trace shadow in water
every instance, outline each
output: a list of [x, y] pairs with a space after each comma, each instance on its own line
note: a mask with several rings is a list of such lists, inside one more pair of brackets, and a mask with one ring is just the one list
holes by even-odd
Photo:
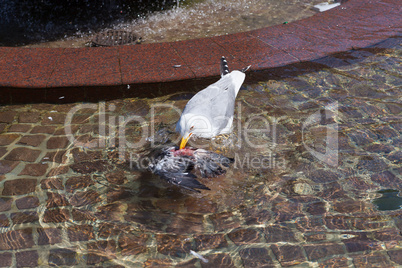
[[[40, 89], [15, 88], [1, 87], [0, 94], [4, 97], [0, 99], [0, 105], [31, 103], [51, 103], [58, 104], [79, 102], [83, 101], [88, 102], [95, 102], [124, 98], [154, 98], [167, 95], [174, 94], [173, 99], [189, 99], [191, 95], [201, 90], [219, 79], [219, 70], [217, 65], [217, 76], [200, 79], [183, 80], [171, 82], [149, 83], [127, 85], [115, 86], [75, 87]], [[374, 45], [368, 47], [332, 54], [322, 58], [307, 62], [301, 62], [279, 67], [267, 69], [262, 71], [248, 71], [244, 85], [254, 84], [262, 81], [290, 79], [308, 73], [312, 73], [328, 69], [332, 71], [347, 75], [357, 80], [361, 79], [360, 77], [340, 72], [336, 68], [362, 62], [370, 56], [381, 53], [388, 49], [393, 49], [400, 45], [401, 40], [401, 36], [394, 36]]]

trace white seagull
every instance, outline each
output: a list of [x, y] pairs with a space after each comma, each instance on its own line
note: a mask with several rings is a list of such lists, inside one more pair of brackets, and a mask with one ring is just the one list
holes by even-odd
[[221, 134], [230, 134], [233, 121], [235, 99], [245, 79], [245, 72], [251, 67], [249, 66], [240, 71], [236, 70], [229, 72], [228, 66], [225, 57], [221, 57], [221, 79], [199, 92], [191, 98], [185, 107], [181, 116], [176, 126], [176, 131], [180, 133], [182, 137], [180, 149], [184, 148], [191, 136], [195, 136], [205, 138], [211, 138]]

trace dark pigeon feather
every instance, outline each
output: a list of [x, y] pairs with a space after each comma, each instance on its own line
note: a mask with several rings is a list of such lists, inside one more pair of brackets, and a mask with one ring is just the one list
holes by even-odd
[[201, 149], [187, 148], [180, 150], [176, 147], [167, 147], [156, 152], [152, 162], [149, 166], [148, 169], [152, 172], [168, 182], [188, 190], [199, 192], [197, 189], [211, 190], [208, 187], [198, 181], [196, 176], [193, 172], [198, 170], [203, 178], [215, 177], [224, 174], [232, 162], [233, 164], [233, 159], [228, 158], [219, 154]]

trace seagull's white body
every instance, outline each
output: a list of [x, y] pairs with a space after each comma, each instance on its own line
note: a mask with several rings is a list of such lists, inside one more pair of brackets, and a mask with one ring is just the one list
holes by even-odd
[[176, 126], [176, 131], [180, 133], [183, 138], [188, 138], [192, 135], [205, 138], [211, 138], [221, 134], [226, 134], [231, 132], [235, 105], [235, 99], [245, 79], [245, 73], [236, 70], [226, 74], [223, 74], [220, 80], [199, 92], [190, 99], [185, 108]]

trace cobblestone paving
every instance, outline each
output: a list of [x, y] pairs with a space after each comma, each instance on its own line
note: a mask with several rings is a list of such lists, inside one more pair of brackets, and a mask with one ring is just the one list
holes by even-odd
[[[402, 210], [379, 211], [370, 201], [380, 196], [377, 191], [381, 189], [401, 189], [402, 76], [400, 67], [402, 50], [399, 43], [388, 49], [374, 48], [348, 52], [296, 67], [306, 71], [296, 74], [285, 68], [280, 75], [260, 72], [262, 82], [248, 85], [239, 95], [233, 135], [207, 142], [208, 148], [236, 158], [235, 166], [225, 176], [201, 181], [212, 189], [199, 194], [185, 191], [166, 184], [142, 169], [138, 157], [146, 154], [152, 142], [163, 145], [178, 138], [174, 126], [179, 116], [169, 105], [182, 109], [187, 101], [180, 94], [153, 99], [126, 99], [90, 104], [31, 104], [0, 107], [0, 267], [72, 266], [107, 267], [270, 267], [394, 267], [402, 266]], [[339, 158], [336, 166], [317, 160], [306, 148], [325, 153], [328, 125], [337, 124]], [[326, 117], [322, 108], [337, 102], [335, 117]], [[302, 131], [307, 119], [318, 112], [319, 120]], [[244, 128], [267, 129], [267, 122], [270, 127], [268, 133], [244, 132]], [[189, 253], [191, 249], [208, 259], [207, 264]], [[262, 146], [252, 148], [249, 143]], [[74, 134], [70, 140], [68, 133]]]

